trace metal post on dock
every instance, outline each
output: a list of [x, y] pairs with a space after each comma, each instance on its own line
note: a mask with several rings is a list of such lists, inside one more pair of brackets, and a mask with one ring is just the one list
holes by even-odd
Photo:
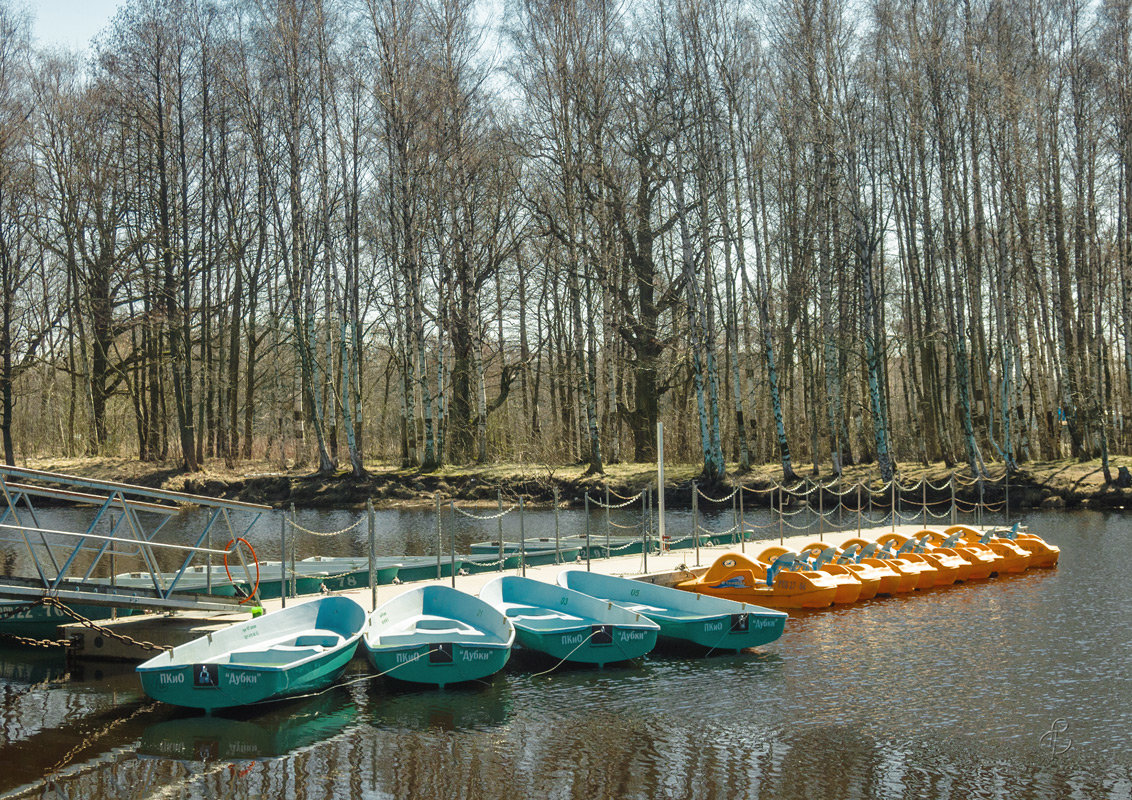
[[[210, 551], [206, 556], [206, 594], [212, 595], [212, 554]], [[206, 546], [211, 552], [212, 546], [212, 532], [210, 526], [206, 533]], [[111, 550], [111, 555], [112, 563], [111, 574], [112, 580], [115, 573], [113, 562], [113, 550]], [[111, 515], [111, 527], [113, 530], [114, 521]]]
[[892, 515], [891, 522], [891, 531], [895, 531], [897, 516], [897, 480], [894, 474], [891, 481], [891, 496], [890, 494]]
[[1009, 517], [1010, 512], [1009, 499], [1010, 475], [1009, 466], [1007, 466], [1004, 478], [1004, 527], [1010, 527]]
[[605, 518], [605, 557], [609, 558], [611, 554], [611, 538], [610, 534], [611, 530], [610, 507], [610, 494], [607, 484], [604, 488], [605, 508], [604, 507]]
[[642, 529], [643, 544], [642, 551], [643, 564], [642, 569], [644, 574], [648, 573], [647, 560], [652, 522], [652, 509], [651, 486], [644, 489], [643, 504], [646, 512], [645, 519]]
[[554, 509], [555, 535], [555, 563], [560, 565], [561, 561], [560, 534], [559, 505], [559, 486], [553, 487]]
[[823, 541], [824, 517], [824, 491], [819, 479], [815, 483], [815, 487], [818, 491], [819, 507], [819, 541]]
[[591, 535], [590, 512], [590, 500], [587, 489], [585, 492], [585, 539], [586, 567], [587, 571], [591, 571], [591, 549], [590, 545]]
[[696, 481], [691, 481], [692, 499], [692, 534], [694, 543], [696, 560], [696, 566], [700, 566], [700, 545], [698, 531], [698, 489]]
[[983, 509], [985, 501], [983, 476], [980, 472], [978, 479], [978, 483], [979, 499], [977, 515], [977, 525], [981, 528], [983, 524]]
[[842, 477], [840, 473], [837, 475], [836, 488], [837, 505], [838, 515], [838, 531], [841, 530], [843, 523], [843, 500], [842, 502], [843, 495], [841, 491], [842, 487]]
[[451, 579], [452, 588], [455, 588], [456, 582], [456, 524], [450, 524], [450, 557]]
[[860, 537], [862, 528], [862, 519], [861, 488], [861, 484], [858, 482], [856, 489], [856, 495], [857, 503], [856, 501], [857, 521], [857, 531], [858, 537]]
[[437, 546], [437, 566], [436, 577], [438, 581], [442, 576], [442, 565], [443, 543], [440, 512], [440, 495], [438, 491], [435, 494], [435, 512], [436, 524]]
[[[735, 532], [739, 532], [741, 528], [739, 521], [738, 499], [741, 489], [737, 488], [732, 498], [733, 502], [733, 529]], [[735, 541], [735, 534], [733, 531], [732, 538], [732, 545]]]
[[[291, 523], [291, 532], [292, 546], [290, 549], [290, 589], [292, 598], [298, 596], [298, 590], [295, 568], [295, 560], [296, 560], [294, 543], [295, 537], [294, 532], [296, 529], [296, 510], [293, 502], [290, 507]], [[281, 565], [281, 578], [285, 583], [287, 580], [285, 560]]]
[[520, 543], [520, 561], [521, 575], [525, 577], [526, 571], [525, 546], [525, 525], [524, 502], [523, 496], [520, 493], [518, 502], [519, 506]]
[[663, 422], [657, 422], [657, 460], [658, 514], [658, 537], [662, 551], [665, 545], [665, 485], [663, 435]]
[[376, 536], [375, 513], [371, 498], [366, 500], [368, 537], [369, 548], [368, 553], [369, 584], [371, 589], [371, 610], [376, 609], [377, 593], [377, 582], [375, 574], [375, 542]]
[[783, 507], [784, 500], [783, 495], [783, 487], [780, 483], [778, 487], [779, 502], [778, 506], [779, 512], [779, 522], [780, 542], [780, 546], [784, 544], [783, 517], [784, 508]]
[[741, 552], [745, 552], [745, 543], [746, 537], [744, 513], [743, 492], [743, 488], [742, 483], [739, 488], [738, 495], [739, 521]]
[[923, 512], [923, 525], [926, 529], [929, 523], [928, 514], [927, 485], [926, 472], [922, 479], [922, 490]]
[[285, 580], [282, 572], [286, 563], [286, 539], [287, 517], [285, 512], [280, 521], [280, 539], [281, 551], [280, 555], [281, 585], [280, 591], [281, 607], [286, 608], [287, 590], [287, 581]]
[[497, 487], [497, 495], [498, 515], [497, 519], [498, 527], [498, 537], [499, 569], [502, 572], [504, 568], [505, 554], [503, 528], [503, 505], [501, 489]]
[[955, 474], [953, 470], [949, 478], [950, 496], [951, 501], [950, 520], [952, 526], [956, 525], [956, 511], [957, 513], [955, 486]]

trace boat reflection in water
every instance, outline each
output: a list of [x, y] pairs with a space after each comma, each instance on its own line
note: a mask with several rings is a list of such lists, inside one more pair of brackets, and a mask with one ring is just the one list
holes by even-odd
[[258, 708], [260, 713], [243, 713], [239, 717], [199, 716], [180, 717], [156, 723], [146, 728], [137, 746], [138, 756], [165, 758], [187, 761], [234, 761], [276, 758], [325, 742], [357, 723], [359, 710], [348, 692], [339, 687], [307, 700], [283, 701]]
[[421, 689], [390, 681], [375, 686], [368, 712], [359, 717], [378, 729], [377, 736], [384, 730], [465, 732], [486, 730], [506, 724], [512, 713], [513, 703], [510, 682], [505, 676], [497, 675], [483, 682], [467, 683], [441, 690]]

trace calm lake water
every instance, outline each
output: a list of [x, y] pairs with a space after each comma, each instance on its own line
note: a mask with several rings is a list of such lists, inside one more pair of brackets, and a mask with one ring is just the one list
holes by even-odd
[[[548, 664], [517, 658], [490, 682], [444, 691], [421, 691], [366, 677], [359, 661], [347, 677], [358, 681], [313, 698], [210, 719], [146, 701], [130, 668], [91, 666], [67, 675], [58, 656], [0, 650], [0, 793], [39, 798], [454, 798], [986, 798], [1132, 798], [1132, 517], [1088, 512], [1042, 513], [1023, 518], [1031, 528], [1062, 548], [1061, 567], [865, 603], [825, 612], [792, 613], [783, 638], [758, 652], [709, 656], [662, 651], [631, 665], [602, 669], [563, 668], [537, 676]], [[436, 531], [416, 531], [431, 517], [419, 516], [403, 528], [403, 550], [427, 552]], [[585, 528], [574, 514], [568, 524]]]

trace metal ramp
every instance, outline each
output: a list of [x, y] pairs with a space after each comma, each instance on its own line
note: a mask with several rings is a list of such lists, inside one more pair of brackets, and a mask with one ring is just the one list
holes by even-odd
[[[254, 561], [249, 565], [239, 544], [268, 506], [9, 466], [0, 465], [0, 544], [13, 544], [28, 555], [37, 575], [30, 577], [0, 577], [0, 597], [31, 601], [44, 597], [82, 604], [153, 610], [233, 611], [239, 604], [239, 598], [213, 595], [212, 568], [214, 560], [235, 554], [238, 562], [232, 569], [252, 583]], [[43, 499], [94, 506], [94, 516], [82, 531], [59, 530], [41, 525]], [[190, 536], [191, 543], [162, 541], [159, 535], [186, 504], [208, 509], [202, 526]], [[143, 578], [141, 586], [120, 586], [116, 574], [121, 558], [138, 566], [127, 571]], [[204, 568], [205, 584], [203, 594], [185, 592], [185, 576], [195, 568]], [[213, 546], [212, 536], [220, 531], [229, 544], [222, 549]], [[158, 554], [180, 566], [163, 573]], [[94, 576], [101, 564], [108, 568], [110, 578]], [[101, 524], [109, 526], [109, 533], [95, 533]], [[234, 524], [233, 515], [240, 514], [240, 524]]]

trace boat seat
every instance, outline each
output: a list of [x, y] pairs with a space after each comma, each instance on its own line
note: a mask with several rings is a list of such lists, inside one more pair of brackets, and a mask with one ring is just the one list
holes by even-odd
[[448, 641], [455, 638], [462, 640], [472, 637], [485, 637], [485, 632], [454, 618], [429, 615], [420, 615], [409, 619], [389, 632], [380, 635], [379, 640], [381, 645], [419, 644]]
[[234, 651], [230, 655], [228, 663], [235, 665], [254, 666], [276, 666], [302, 660], [317, 655], [325, 650], [321, 647], [302, 647], [282, 645], [278, 645], [265, 649], [250, 649]]
[[588, 621], [587, 619], [550, 608], [517, 603], [502, 603], [497, 607], [510, 619], [517, 622], [525, 623], [527, 627], [556, 627], [559, 622], [572, 622], [583, 623]]

